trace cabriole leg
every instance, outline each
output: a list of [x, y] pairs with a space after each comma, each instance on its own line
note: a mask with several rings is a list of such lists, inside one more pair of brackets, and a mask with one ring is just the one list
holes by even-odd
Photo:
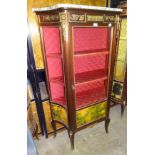
[[52, 127], [54, 131], [54, 137], [56, 137], [56, 124], [54, 120], [53, 119], [51, 125], [52, 123]]
[[71, 131], [67, 130], [69, 138], [70, 138], [70, 132]]
[[108, 132], [108, 128], [110, 121], [110, 119], [108, 117], [105, 121], [105, 128], [107, 134]]
[[122, 105], [121, 103], [121, 117], [123, 117], [124, 111], [126, 106], [126, 102], [124, 101]]
[[71, 148], [73, 151], [74, 147], [74, 137], [75, 133], [74, 132], [70, 132], [70, 136]]

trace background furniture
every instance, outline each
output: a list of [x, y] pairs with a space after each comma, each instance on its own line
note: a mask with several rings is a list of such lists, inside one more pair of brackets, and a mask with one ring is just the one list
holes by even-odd
[[112, 97], [111, 100], [112, 100], [111, 105], [112, 106], [119, 104], [121, 105], [121, 116], [123, 116], [123, 114], [125, 107], [127, 103], [127, 3], [125, 2], [121, 2], [119, 6], [119, 7], [123, 9], [123, 11], [120, 15], [121, 19], [120, 28], [120, 33], [118, 42], [117, 53], [117, 57], [115, 63], [115, 70], [113, 80], [113, 87], [111, 97]]
[[38, 77], [36, 76], [36, 72], [35, 65], [33, 60], [32, 49], [30, 35], [29, 33], [27, 40], [27, 77], [29, 82], [28, 85], [28, 96], [30, 96], [30, 103], [28, 108], [31, 109], [31, 112], [33, 116], [37, 122], [38, 126], [38, 135], [40, 132], [43, 136], [45, 132], [46, 138], [47, 136], [47, 132], [45, 126], [45, 121], [43, 109], [41, 100], [41, 96], [39, 86]]
[[[28, 63], [27, 72], [27, 76], [30, 81], [32, 88], [33, 89], [29, 89], [31, 87], [28, 87], [28, 91], [30, 94], [34, 94], [33, 97], [30, 102], [30, 106], [32, 110], [32, 112], [37, 121], [38, 125], [38, 134], [46, 135], [44, 136], [47, 138], [49, 134], [53, 133], [53, 129], [51, 125], [51, 120], [52, 120], [51, 116], [51, 112], [49, 104], [49, 98], [47, 92], [47, 86], [45, 77], [45, 73], [44, 69], [36, 69], [36, 65], [34, 59], [33, 51], [32, 47], [30, 34], [28, 35], [27, 46], [27, 65]], [[63, 127], [59, 125], [57, 125], [57, 129], [62, 129]]]
[[52, 126], [56, 134], [56, 123], [63, 125], [68, 131], [72, 148], [74, 148], [74, 134], [78, 131], [96, 122], [105, 121], [105, 128], [108, 133], [108, 126], [110, 121], [109, 116], [110, 101], [111, 97], [112, 81], [116, 47], [119, 31], [119, 16], [121, 9], [100, 8], [96, 7], [73, 5], [64, 5], [60, 4], [52, 7], [42, 8], [38, 8], [32, 9], [36, 12], [38, 23], [40, 30], [40, 35], [42, 42], [41, 46], [43, 53], [49, 94], [52, 119]]

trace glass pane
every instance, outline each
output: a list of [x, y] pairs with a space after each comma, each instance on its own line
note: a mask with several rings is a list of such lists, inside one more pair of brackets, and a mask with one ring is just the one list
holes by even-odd
[[89, 27], [85, 28], [77, 27], [75, 28], [74, 29], [74, 51], [77, 52], [81, 51], [82, 52], [87, 51], [91, 51], [89, 52], [96, 50], [106, 49], [109, 48], [108, 45], [108, 36], [109, 28], [104, 28], [106, 27], [102, 28], [101, 27], [97, 28], [93, 28]]
[[111, 29], [108, 27], [74, 27], [73, 36], [74, 34], [74, 62], [75, 68], [74, 66], [75, 78], [75, 87], [76, 101], [76, 105], [77, 109], [81, 108], [86, 107], [95, 103], [104, 101], [107, 97], [107, 88], [108, 70], [109, 48], [110, 43], [109, 42], [109, 37]]

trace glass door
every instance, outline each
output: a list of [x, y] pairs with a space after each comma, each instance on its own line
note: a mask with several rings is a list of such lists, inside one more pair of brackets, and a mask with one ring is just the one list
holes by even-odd
[[97, 27], [82, 27], [78, 26], [80, 27], [73, 27], [73, 37], [74, 59], [74, 63], [75, 85], [75, 97], [76, 109], [80, 109], [106, 100], [107, 98], [107, 94], [108, 72], [109, 63], [110, 45], [110, 37], [111, 29], [112, 28], [103, 26]]

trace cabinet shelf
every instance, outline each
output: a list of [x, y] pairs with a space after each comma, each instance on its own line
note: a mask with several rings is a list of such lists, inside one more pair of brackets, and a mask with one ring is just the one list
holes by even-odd
[[96, 103], [96, 102], [100, 102], [106, 99], [106, 92], [104, 87], [98, 87], [100, 88], [92, 89], [91, 89], [87, 91], [81, 92], [76, 94], [76, 105], [77, 109], [78, 109], [92, 105]]
[[94, 50], [80, 51], [76, 51], [74, 52], [74, 56], [86, 56], [99, 55], [108, 55], [110, 52], [107, 50], [99, 49], [101, 50]]
[[[100, 80], [98, 79], [103, 80], [104, 80], [108, 79], [107, 72], [104, 70], [96, 70], [94, 71], [86, 72], [75, 74], [75, 85], [76, 85], [89, 82], [91, 81]], [[59, 76], [59, 77], [52, 78], [51, 77], [49, 81], [55, 83], [64, 84], [64, 80], [63, 76]]]
[[96, 71], [92, 71], [81, 73], [79, 73], [75, 75], [75, 84], [77, 85], [78, 84], [85, 83], [96, 80], [100, 79], [104, 79], [104, 80], [108, 79], [107, 73], [106, 70], [94, 70]]

